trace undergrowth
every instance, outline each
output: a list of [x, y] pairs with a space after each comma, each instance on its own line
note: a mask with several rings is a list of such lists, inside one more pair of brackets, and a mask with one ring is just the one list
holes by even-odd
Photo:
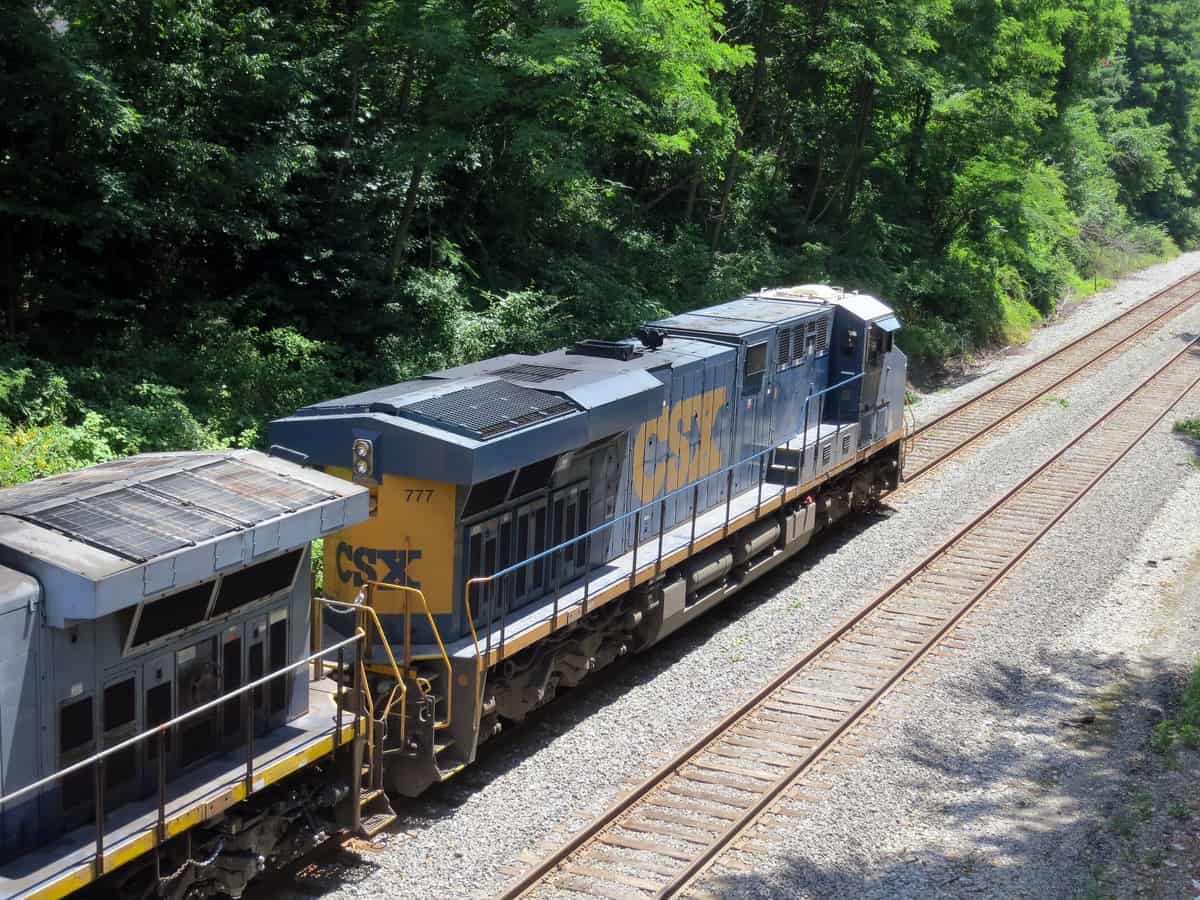
[[1177, 743], [1192, 749], [1200, 749], [1200, 662], [1197, 662], [1184, 692], [1178, 712], [1174, 717], [1166, 719], [1157, 725], [1151, 737], [1151, 747], [1159, 753], [1165, 753]]

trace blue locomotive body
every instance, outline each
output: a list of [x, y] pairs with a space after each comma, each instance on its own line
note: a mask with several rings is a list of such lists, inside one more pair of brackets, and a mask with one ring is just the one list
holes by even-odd
[[[265, 865], [294, 857], [332, 829], [375, 835], [395, 817], [383, 788], [412, 796], [472, 763], [480, 743], [616, 658], [656, 643], [800, 550], [823, 528], [897, 487], [901, 466], [905, 357], [892, 341], [899, 324], [889, 307], [872, 298], [816, 285], [769, 291], [655, 322], [623, 342], [587, 341], [550, 353], [488, 360], [302, 409], [270, 425], [271, 457], [247, 451], [140, 455], [0, 492], [0, 895], [57, 898], [97, 882], [121, 898], [236, 896]], [[309, 541], [324, 537], [325, 597], [310, 596]]]
[[373, 516], [326, 542], [327, 589], [346, 603], [362, 594], [377, 609], [392, 647], [417, 673], [410, 697], [427, 697], [428, 730], [409, 735], [408, 757], [390, 770], [394, 789], [411, 794], [469, 764], [480, 741], [615, 657], [655, 642], [804, 545], [815, 531], [897, 486], [906, 360], [892, 340], [899, 323], [890, 308], [868, 296], [808, 286], [769, 291], [655, 322], [627, 341], [581, 341], [571, 348], [533, 356], [508, 356], [437, 372], [412, 381], [307, 407], [271, 425], [272, 452], [367, 483], [375, 496]]

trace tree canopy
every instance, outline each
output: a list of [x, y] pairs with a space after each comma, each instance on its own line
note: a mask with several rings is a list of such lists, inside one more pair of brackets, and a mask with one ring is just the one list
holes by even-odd
[[[484, 0], [70, 0], [17, 3], [0, 13], [0, 341], [0, 461], [0, 482], [51, 470], [63, 454], [87, 461], [107, 453], [260, 440], [262, 421], [310, 399], [497, 352], [538, 350], [577, 336], [619, 336], [650, 317], [715, 301], [759, 285], [824, 279], [878, 293], [901, 307], [908, 349], [933, 359], [965, 345], [1015, 337], [1073, 290], [1200, 238], [1200, 0], [552, 0], [528, 4]], [[17, 449], [44, 445], [46, 464], [16, 464]]]

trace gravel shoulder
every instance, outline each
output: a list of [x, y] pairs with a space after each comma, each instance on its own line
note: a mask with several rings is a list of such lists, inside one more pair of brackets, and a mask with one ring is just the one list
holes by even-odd
[[[1165, 757], [1150, 750], [1149, 733], [1169, 712], [1200, 649], [1200, 473], [1187, 462], [1188, 448], [1169, 433], [1169, 420], [1142, 444], [1021, 564], [984, 609], [970, 615], [958, 632], [967, 648], [922, 665], [919, 684], [893, 695], [854, 743], [870, 756], [819, 776], [830, 785], [825, 797], [789, 805], [805, 819], [770, 817], [750, 845], [704, 884], [722, 897], [1193, 897], [1199, 895], [1200, 863], [1200, 753], [1180, 748]], [[1133, 501], [1126, 490], [1133, 480], [1151, 493]], [[1148, 470], [1162, 474], [1157, 484], [1139, 481]], [[1187, 408], [1200, 410], [1200, 392], [1192, 392]], [[1125, 523], [1123, 530], [1104, 527], [1115, 515]]]
[[[771, 851], [748, 873], [720, 873], [724, 892], [754, 896], [921, 896], [962, 888], [988, 891], [984, 870], [1008, 872], [1004, 896], [1071, 896], [1080, 849], [1055, 835], [1076, 826], [1059, 825], [1049, 808], [1016, 805], [1017, 796], [1036, 799], [1044, 781], [1072, 821], [1095, 818], [1082, 810], [1093, 792], [1065, 788], [1072, 768], [1054, 749], [1065, 732], [1058, 720], [1123, 678], [1145, 683], [1132, 666], [1168, 612], [1178, 617], [1178, 645], [1152, 672], [1168, 671], [1183, 656], [1200, 652], [1200, 596], [1193, 591], [1165, 606], [1155, 604], [1160, 591], [1125, 582], [1156, 549], [1144, 540], [1176, 541], [1179, 559], [1200, 547], [1200, 476], [1165, 422], [1010, 578], [1012, 602], [963, 625], [980, 629], [966, 652], [937, 664], [933, 682], [908, 697], [898, 692], [886, 711], [897, 718], [861, 745], [870, 752], [853, 778], [848, 768], [807, 820], [789, 819], [784, 839], [770, 835]], [[854, 521], [652, 651], [606, 671], [486, 748], [476, 765], [416, 801], [402, 801], [397, 828], [377, 850], [340, 849], [322, 854], [286, 883], [273, 880], [246, 897], [490, 897], [506, 882], [512, 862], [577, 829], [614, 799], [628, 781], [641, 779], [750, 695], [788, 660], [799, 655], [1078, 432], [1200, 329], [1200, 311], [1193, 311], [1024, 416], [1019, 427], [984, 442], [972, 455], [950, 463], [883, 517]], [[1116, 314], [1117, 303], [1125, 306], [1200, 266], [1198, 253], [1138, 274], [1081, 303], [1064, 321], [1039, 330], [1030, 349], [999, 359], [984, 378], [919, 403], [919, 416], [933, 416]], [[948, 886], [932, 878], [908, 883], [910, 874], [960, 873]], [[1172, 560], [1155, 571], [1154, 585], [1166, 577]], [[962, 674], [946, 675], [941, 664], [963, 666]], [[979, 874], [962, 881], [967, 859]]]
[[1169, 262], [1146, 268], [1120, 279], [1104, 290], [1077, 301], [1070, 301], [1059, 309], [1054, 317], [1036, 329], [1027, 343], [971, 356], [966, 363], [951, 367], [949, 386], [923, 390], [914, 388], [910, 391], [916, 401], [913, 409], [917, 425], [922, 425], [1027, 367], [1034, 362], [1111, 320], [1156, 292], [1200, 268], [1200, 251], [1182, 254]]

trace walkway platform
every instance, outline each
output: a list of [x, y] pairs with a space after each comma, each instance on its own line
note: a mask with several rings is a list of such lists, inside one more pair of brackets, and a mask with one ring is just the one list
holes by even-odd
[[[447, 645], [447, 653], [459, 661], [478, 658], [484, 667], [495, 664], [619, 596], [785, 504], [818, 488], [824, 482], [900, 438], [899, 432], [880, 442], [858, 449], [858, 423], [842, 424], [823, 423], [779, 446], [779, 464], [758, 489], [758, 485], [695, 517], [669, 529], [662, 536], [660, 555], [658, 535], [639, 544], [636, 554], [631, 550], [593, 569], [587, 577], [564, 584], [557, 598], [547, 595], [508, 612], [502, 626], [498, 615], [490, 629], [478, 629], [475, 635]], [[414, 645], [413, 656], [438, 656], [437, 645]], [[804, 459], [797, 474], [796, 458], [803, 447]], [[791, 462], [783, 461], [789, 451], [794, 455]]]
[[[336, 720], [335, 685], [329, 678], [310, 684], [308, 714], [255, 738], [252, 792], [257, 792], [331, 752], [335, 745]], [[67, 833], [54, 842], [0, 866], [0, 898], [58, 898], [95, 881], [95, 826], [87, 825]], [[168, 838], [178, 835], [243, 800], [247, 795], [245, 746], [208, 761], [168, 784], [165, 823]], [[104, 869], [107, 873], [153, 850], [157, 842], [157, 796], [123, 805], [105, 816]], [[344, 715], [339, 744], [354, 738], [353, 716]]]

